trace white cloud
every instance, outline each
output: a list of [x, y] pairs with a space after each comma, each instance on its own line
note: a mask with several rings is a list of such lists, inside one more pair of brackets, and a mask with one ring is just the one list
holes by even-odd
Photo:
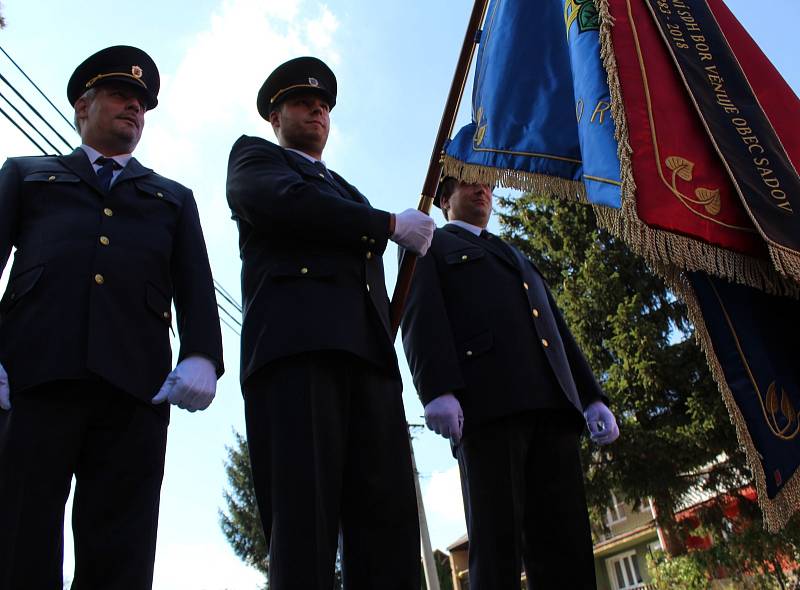
[[442, 525], [458, 525], [464, 528], [464, 512], [461, 492], [459, 471], [457, 465], [444, 471], [433, 472], [423, 493], [423, 499], [429, 523], [435, 522]]
[[[258, 90], [269, 72], [282, 62], [297, 56], [312, 53], [333, 64], [339, 59], [334, 46], [334, 35], [339, 25], [338, 20], [326, 6], [303, 0], [225, 0], [211, 16], [209, 28], [195, 35], [187, 44], [185, 55], [173, 75], [163, 77], [159, 109], [148, 115], [159, 128], [146, 139], [147, 155], [157, 161], [168, 160], [174, 165], [176, 158], [181, 160], [186, 173], [190, 174], [200, 158], [208, 155], [208, 148], [212, 146], [226, 155], [230, 144], [219, 145], [221, 139], [233, 139], [244, 131], [265, 133], [268, 129], [256, 111], [255, 101]], [[225, 158], [213, 163], [224, 171]]]
[[153, 590], [258, 590], [264, 586], [264, 576], [255, 569], [247, 567], [230, 551], [221, 551], [219, 545], [207, 543], [188, 543], [163, 546], [159, 545], [156, 561]]

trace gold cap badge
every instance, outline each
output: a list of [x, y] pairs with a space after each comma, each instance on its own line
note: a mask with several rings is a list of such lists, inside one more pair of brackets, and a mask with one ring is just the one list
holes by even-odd
[[143, 71], [141, 67], [137, 65], [133, 65], [135, 66], [132, 66], [131, 71], [132, 75], [136, 78], [141, 78], [143, 74]]

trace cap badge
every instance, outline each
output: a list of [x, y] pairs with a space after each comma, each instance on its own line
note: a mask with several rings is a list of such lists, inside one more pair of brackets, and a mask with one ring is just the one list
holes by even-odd
[[312, 77], [310, 77], [309, 76], [308, 81], [310, 85], [315, 87], [319, 86], [319, 82], [316, 78]]
[[137, 65], [133, 65], [131, 69], [131, 73], [134, 77], [138, 79], [142, 77], [143, 73], [143, 71], [141, 67]]

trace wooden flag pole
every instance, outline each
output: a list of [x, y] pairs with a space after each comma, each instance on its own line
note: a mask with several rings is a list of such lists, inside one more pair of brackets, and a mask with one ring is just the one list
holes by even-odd
[[[488, 0], [475, 0], [444, 111], [436, 138], [417, 210], [429, 214], [441, 175], [444, 144], [451, 135], [471, 64], [472, 58], [477, 41], [477, 34], [485, 16]], [[391, 317], [392, 335], [396, 337], [404, 309], [417, 259], [416, 255], [405, 250], [401, 261], [391, 303]]]

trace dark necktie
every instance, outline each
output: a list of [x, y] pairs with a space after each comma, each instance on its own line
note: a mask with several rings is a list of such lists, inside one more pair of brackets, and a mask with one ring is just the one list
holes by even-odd
[[332, 180], [332, 177], [329, 172], [327, 168], [323, 162], [316, 159], [313, 163], [314, 165], [326, 179]]
[[121, 165], [113, 159], [101, 156], [96, 159], [94, 163], [100, 166], [100, 168], [97, 173], [102, 189], [107, 192], [110, 188], [114, 170], [121, 169]]

